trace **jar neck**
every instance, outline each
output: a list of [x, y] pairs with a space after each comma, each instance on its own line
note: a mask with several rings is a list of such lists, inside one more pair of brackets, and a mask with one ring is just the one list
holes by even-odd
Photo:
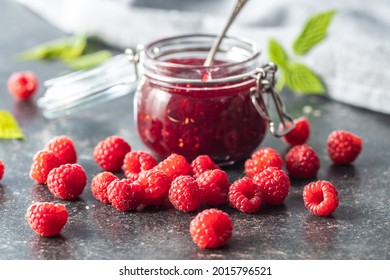
[[207, 67], [203, 65], [215, 37], [211, 35], [186, 35], [157, 41], [146, 46], [141, 55], [141, 62], [143, 74], [148, 78], [164, 83], [211, 86], [216, 84], [235, 83], [239, 83], [245, 81], [254, 76], [256, 69], [260, 64], [259, 57], [260, 53], [254, 43], [245, 39], [229, 37], [224, 38], [220, 48], [216, 55], [213, 65]]

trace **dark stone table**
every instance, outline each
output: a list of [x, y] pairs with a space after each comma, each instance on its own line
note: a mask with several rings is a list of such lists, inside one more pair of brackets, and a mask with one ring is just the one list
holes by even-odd
[[[60, 63], [17, 62], [14, 55], [37, 44], [65, 35], [14, 2], [7, 0], [0, 3], [0, 109], [12, 112], [19, 122], [26, 136], [26, 141], [10, 140], [0, 140], [0, 157], [6, 165], [6, 173], [0, 184], [0, 259], [389, 259], [389, 219], [390, 151], [389, 147], [390, 131], [390, 116], [355, 108], [331, 101], [323, 97], [309, 97], [297, 96], [287, 92], [283, 93], [289, 112], [295, 117], [301, 116], [303, 106], [310, 105], [316, 113], [307, 115], [313, 127], [309, 143], [318, 153], [322, 164], [317, 178], [332, 181], [339, 193], [340, 205], [332, 216], [326, 218], [313, 216], [305, 207], [302, 198], [302, 187], [311, 180], [293, 180], [289, 195], [281, 207], [266, 207], [256, 215], [242, 214], [227, 206], [221, 208], [230, 214], [234, 224], [233, 236], [227, 246], [216, 250], [201, 250], [193, 243], [189, 233], [189, 223], [196, 213], [184, 213], [171, 209], [146, 209], [141, 212], [122, 213], [94, 199], [90, 190], [90, 180], [100, 170], [93, 160], [93, 148], [102, 139], [115, 133], [124, 137], [135, 150], [145, 149], [134, 130], [131, 94], [110, 102], [69, 116], [49, 121], [44, 118], [36, 105], [36, 100], [43, 92], [42, 88], [32, 102], [16, 103], [7, 92], [6, 81], [11, 73], [18, 70], [31, 70], [37, 73], [41, 82], [65, 70]], [[81, 165], [85, 168], [88, 176], [88, 185], [80, 198], [74, 201], [64, 201], [54, 198], [45, 186], [37, 185], [28, 176], [33, 156], [51, 137], [66, 134], [74, 140]], [[56, 201], [66, 204], [70, 217], [60, 236], [49, 238], [39, 237], [29, 226], [24, 217], [27, 208], [33, 201]], [[345, 129], [360, 135], [364, 142], [363, 152], [353, 165], [341, 166], [332, 165], [326, 152], [326, 139], [329, 133], [336, 129]], [[268, 134], [262, 145], [273, 147], [284, 155], [287, 149], [284, 143]], [[232, 181], [243, 176], [243, 162], [225, 169]]]

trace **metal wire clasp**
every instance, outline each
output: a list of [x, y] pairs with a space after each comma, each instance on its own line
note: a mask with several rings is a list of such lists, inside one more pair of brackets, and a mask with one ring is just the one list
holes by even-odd
[[[275, 80], [275, 74], [277, 70], [277, 66], [274, 63], [270, 62], [261, 67], [256, 69], [256, 87], [251, 88], [251, 99], [255, 107], [259, 113], [267, 122], [271, 133], [276, 137], [281, 137], [293, 130], [295, 126], [292, 119], [286, 112], [283, 104], [278, 93], [274, 90]], [[269, 94], [271, 96], [279, 119], [279, 123], [277, 127], [276, 127], [275, 123], [271, 118], [269, 111], [268, 102], [268, 98]]]

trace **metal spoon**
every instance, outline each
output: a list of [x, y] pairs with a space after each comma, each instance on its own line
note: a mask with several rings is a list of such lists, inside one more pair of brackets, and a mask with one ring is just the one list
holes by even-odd
[[225, 37], [227, 31], [244, 5], [249, 1], [247, 0], [237, 0], [234, 9], [231, 14], [228, 20], [221, 33], [222, 34], [219, 34], [214, 42], [212, 47], [209, 52], [207, 57], [203, 65], [204, 66], [211, 66], [213, 62], [215, 55], [217, 51], [218, 50], [223, 38]]

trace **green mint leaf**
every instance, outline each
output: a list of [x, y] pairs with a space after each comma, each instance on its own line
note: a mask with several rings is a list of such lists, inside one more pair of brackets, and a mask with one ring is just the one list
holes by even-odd
[[289, 59], [287, 54], [283, 47], [275, 40], [274, 39], [270, 39], [268, 45], [268, 49], [269, 59], [273, 62], [279, 67], [281, 68], [285, 68]]
[[87, 38], [83, 33], [82, 35], [78, 35], [73, 37], [69, 42], [68, 48], [64, 48], [64, 49], [60, 56], [60, 59], [65, 60], [73, 59], [81, 56], [86, 48], [87, 44]]
[[7, 139], [24, 139], [25, 137], [17, 122], [13, 116], [9, 113], [5, 111], [1, 110], [0, 111], [0, 138]]
[[41, 44], [22, 53], [18, 57], [23, 60], [34, 60], [57, 59], [69, 59], [78, 56], [82, 54], [85, 48], [87, 43], [87, 39], [85, 35], [77, 35], [63, 38]]
[[313, 47], [320, 42], [326, 37], [326, 33], [329, 25], [332, 19], [336, 12], [332, 10], [322, 13], [317, 14], [311, 17], [306, 23], [301, 33], [297, 38], [293, 44], [293, 50], [295, 54], [299, 55], [303, 55], [309, 51]]
[[290, 88], [294, 92], [302, 94], [322, 94], [326, 91], [320, 79], [313, 71], [303, 64], [293, 62], [295, 63], [289, 63], [287, 68], [283, 72], [284, 79], [286, 86]]
[[78, 70], [87, 69], [97, 65], [106, 61], [110, 58], [112, 57], [112, 56], [111, 52], [104, 50], [100, 51], [99, 51], [81, 56], [74, 59], [65, 61], [65, 64], [69, 67], [73, 69]]

